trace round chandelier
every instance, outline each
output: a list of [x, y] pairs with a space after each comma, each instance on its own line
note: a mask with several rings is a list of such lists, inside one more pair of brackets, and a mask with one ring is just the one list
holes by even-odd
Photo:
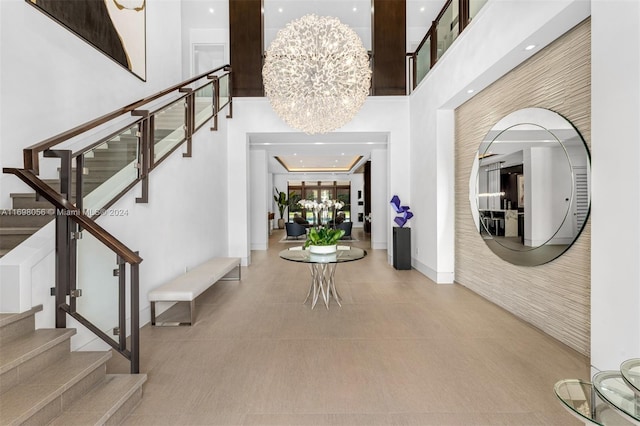
[[290, 22], [285, 28], [281, 29], [267, 50], [262, 72], [265, 92], [275, 112], [290, 126], [309, 134], [325, 133], [341, 127], [350, 121], [360, 109], [369, 93], [371, 74], [368, 54], [357, 33], [334, 17], [322, 17], [311, 14]]

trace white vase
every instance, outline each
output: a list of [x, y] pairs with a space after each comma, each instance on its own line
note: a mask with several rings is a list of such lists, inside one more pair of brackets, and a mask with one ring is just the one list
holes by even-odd
[[336, 253], [337, 249], [337, 245], [333, 244], [335, 245], [326, 245], [322, 246], [316, 245], [310, 245], [309, 248], [310, 253], [317, 254], [327, 254]]

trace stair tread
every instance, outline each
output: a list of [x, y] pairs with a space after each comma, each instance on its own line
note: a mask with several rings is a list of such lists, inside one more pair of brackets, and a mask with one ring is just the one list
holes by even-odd
[[32, 234], [39, 230], [42, 227], [14, 227], [16, 226], [8, 227], [1, 227], [0, 225], [0, 235], [11, 235], [28, 234]]
[[24, 422], [41, 409], [61, 395], [97, 368], [104, 364], [111, 356], [111, 352], [71, 352], [66, 356], [61, 358], [59, 362], [41, 373], [35, 375], [25, 382], [14, 387], [9, 391], [5, 392], [0, 400], [0, 412], [2, 412], [2, 420], [4, 424], [18, 424]]
[[39, 304], [28, 310], [24, 312], [20, 313], [0, 313], [0, 328], [27, 317], [35, 314], [35, 313], [43, 310], [43, 305]]
[[76, 329], [39, 329], [10, 340], [11, 344], [6, 344], [3, 338], [2, 344], [3, 349], [0, 353], [0, 374], [10, 370], [42, 353], [48, 349], [56, 345], [69, 338], [76, 333]]
[[75, 402], [58, 417], [53, 420], [49, 425], [57, 425], [61, 426], [70, 425], [104, 424], [143, 384], [147, 378], [146, 374], [128, 375], [130, 374], [114, 374], [105, 376], [105, 380], [97, 385], [79, 400]]

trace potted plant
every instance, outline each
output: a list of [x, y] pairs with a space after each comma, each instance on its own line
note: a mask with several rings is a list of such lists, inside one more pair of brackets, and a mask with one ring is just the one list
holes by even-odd
[[306, 248], [312, 253], [320, 254], [335, 253], [337, 249], [337, 243], [344, 234], [346, 232], [341, 229], [330, 229], [321, 227], [319, 228], [311, 228], [304, 246]]
[[274, 188], [275, 193], [273, 197], [278, 206], [280, 217], [277, 221], [279, 230], [284, 228], [284, 213], [289, 204], [289, 199], [286, 193], [280, 191], [276, 188]]

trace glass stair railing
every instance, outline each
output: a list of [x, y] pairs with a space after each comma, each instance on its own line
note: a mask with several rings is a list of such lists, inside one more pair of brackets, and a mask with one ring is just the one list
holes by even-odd
[[585, 382], [575, 379], [565, 379], [555, 383], [554, 390], [556, 395], [566, 409], [577, 418], [582, 421], [603, 426], [618, 425], [635, 425], [640, 426], [640, 390], [638, 386], [640, 382], [640, 357], [626, 361], [621, 364], [620, 371], [605, 371], [597, 373], [593, 376], [592, 383]]

